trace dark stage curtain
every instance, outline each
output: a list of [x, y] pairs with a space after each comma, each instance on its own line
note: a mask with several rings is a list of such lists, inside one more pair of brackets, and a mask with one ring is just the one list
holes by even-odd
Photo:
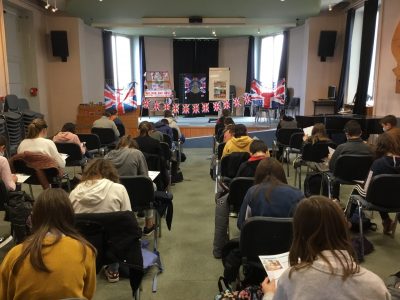
[[360, 62], [359, 75], [357, 89], [353, 111], [354, 114], [361, 114], [365, 116], [366, 112], [367, 90], [369, 81], [370, 71], [375, 33], [376, 18], [378, 7], [378, 0], [367, 0], [364, 5], [364, 12], [363, 21], [362, 36], [361, 45]]
[[246, 87], [245, 91], [249, 94], [250, 90], [251, 81], [256, 78], [255, 77], [254, 56], [255, 39], [254, 36], [250, 36], [249, 39], [248, 49], [247, 66], [246, 83]]
[[103, 30], [102, 33], [103, 48], [104, 66], [105, 83], [107, 83], [110, 87], [114, 88], [114, 77], [113, 70], [112, 49], [112, 32]]
[[211, 67], [218, 67], [218, 57], [219, 41], [215, 39], [206, 40], [188, 39], [175, 39], [173, 42], [173, 54], [174, 76], [174, 83], [176, 94], [179, 99], [183, 99], [183, 95], [181, 95], [180, 80], [180, 74], [191, 73], [204, 73], [207, 77], [207, 85], [208, 83], [208, 69]]
[[145, 78], [143, 77], [146, 71], [146, 66], [145, 49], [145, 45], [144, 38], [145, 37], [141, 36], [139, 38], [139, 49], [140, 65], [141, 87], [142, 93], [144, 93], [144, 84]]
[[283, 41], [281, 58], [279, 72], [278, 78], [278, 82], [284, 78], [286, 81], [287, 79], [287, 72], [288, 52], [288, 35], [289, 35], [288, 31], [284, 31], [283, 34]]
[[344, 102], [344, 97], [346, 85], [348, 81], [351, 46], [352, 34], [354, 22], [355, 10], [350, 8], [347, 13], [346, 29], [345, 36], [343, 55], [341, 74], [338, 89], [336, 101], [336, 112], [340, 110], [343, 106]]

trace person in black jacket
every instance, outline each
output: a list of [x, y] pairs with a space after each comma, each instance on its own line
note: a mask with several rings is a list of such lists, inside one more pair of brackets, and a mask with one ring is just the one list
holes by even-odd
[[254, 177], [256, 169], [258, 165], [261, 160], [267, 157], [269, 157], [269, 153], [267, 145], [261, 140], [253, 140], [253, 141], [250, 146], [250, 151], [251, 155], [249, 159], [241, 164], [237, 172], [236, 177]]
[[110, 115], [109, 119], [113, 121], [115, 124], [120, 134], [119, 137], [123, 137], [125, 134], [125, 127], [123, 123], [120, 118], [118, 118], [117, 110], [115, 109], [110, 109], [109, 111]]
[[154, 139], [149, 136], [149, 133], [151, 129], [151, 126], [148, 121], [144, 121], [139, 124], [139, 136], [135, 138], [139, 146], [139, 148], [143, 153], [159, 155], [162, 155], [160, 143], [159, 141]]

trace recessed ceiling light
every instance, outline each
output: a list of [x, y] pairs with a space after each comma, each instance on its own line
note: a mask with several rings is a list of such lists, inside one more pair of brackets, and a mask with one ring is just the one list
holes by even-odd
[[286, 0], [281, 0], [279, 1], [284, 2]]

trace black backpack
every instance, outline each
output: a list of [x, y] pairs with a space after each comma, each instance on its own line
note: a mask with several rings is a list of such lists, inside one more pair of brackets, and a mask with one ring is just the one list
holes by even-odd
[[304, 193], [306, 197], [309, 197], [313, 195], [320, 195], [321, 193], [321, 181], [322, 183], [322, 195], [326, 196], [330, 195], [328, 193], [328, 183], [326, 178], [322, 173], [318, 172], [311, 172], [306, 175], [306, 177], [304, 181]]
[[16, 243], [20, 243], [30, 234], [31, 230], [30, 218], [32, 210], [33, 205], [33, 201], [31, 197], [23, 191], [12, 191], [8, 193], [8, 200], [4, 205], [6, 213], [5, 216], [5, 220], [11, 222], [11, 229], [13, 237]]

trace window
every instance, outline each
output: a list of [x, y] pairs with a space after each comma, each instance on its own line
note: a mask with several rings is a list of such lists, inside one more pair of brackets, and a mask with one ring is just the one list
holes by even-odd
[[118, 35], [113, 35], [112, 38], [113, 67], [114, 75], [114, 84], [116, 89], [121, 89], [127, 86], [132, 80], [132, 61], [131, 40], [129, 37]]
[[263, 38], [261, 42], [261, 51], [260, 74], [260, 80], [265, 88], [271, 89], [275, 88], [278, 80], [281, 58], [283, 42], [283, 34], [278, 34], [280, 35], [271, 36]]
[[[350, 57], [349, 70], [349, 75], [347, 85], [346, 95], [345, 100], [345, 104], [352, 104], [357, 90], [359, 70], [361, 47], [362, 30], [363, 22], [364, 7], [359, 7], [355, 12], [355, 16], [352, 34]], [[374, 94], [375, 70], [376, 52], [376, 48], [378, 32], [379, 16], [379, 9], [378, 9], [375, 28], [375, 34], [373, 50], [370, 73], [368, 88], [368, 93], [367, 106], [373, 106], [374, 102], [373, 96]]]

